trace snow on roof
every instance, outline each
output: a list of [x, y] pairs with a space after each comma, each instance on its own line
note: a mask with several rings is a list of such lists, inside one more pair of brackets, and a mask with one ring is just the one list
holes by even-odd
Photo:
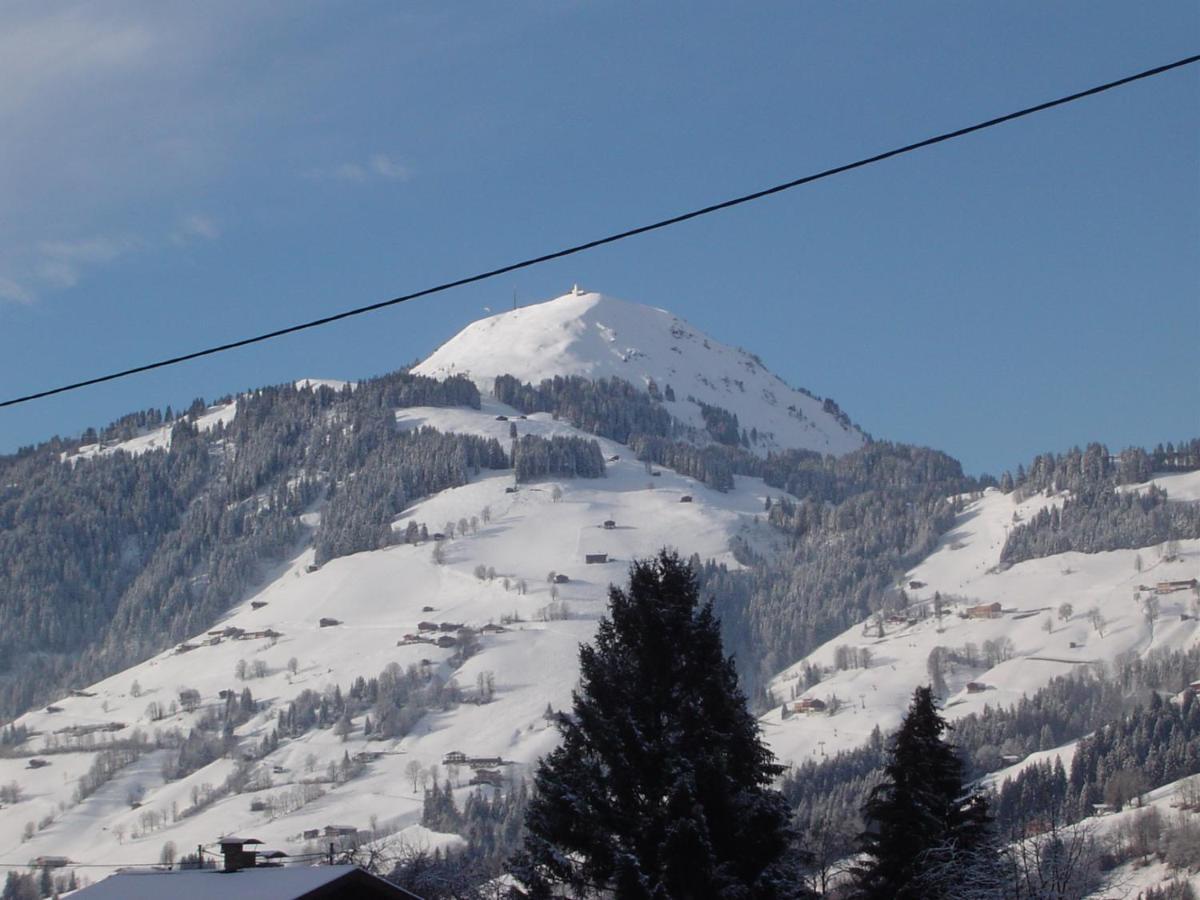
[[379, 888], [379, 896], [409, 897], [413, 896], [352, 865], [245, 869], [232, 873], [211, 870], [151, 871], [121, 872], [71, 895], [85, 900], [160, 900], [168, 896], [173, 900], [207, 900], [218, 896], [223, 900], [297, 900], [343, 879]]

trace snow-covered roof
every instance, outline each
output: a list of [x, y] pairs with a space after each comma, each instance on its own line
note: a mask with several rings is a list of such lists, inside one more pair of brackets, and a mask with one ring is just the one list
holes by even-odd
[[[173, 900], [207, 900], [217, 896], [224, 900], [301, 900], [317, 891], [345, 887], [345, 897], [380, 898], [411, 898], [415, 896], [353, 865], [245, 869], [231, 873], [212, 870], [152, 871], [121, 872], [71, 895], [82, 900], [159, 900], [169, 897]], [[338, 893], [323, 893], [319, 896], [338, 897]]]

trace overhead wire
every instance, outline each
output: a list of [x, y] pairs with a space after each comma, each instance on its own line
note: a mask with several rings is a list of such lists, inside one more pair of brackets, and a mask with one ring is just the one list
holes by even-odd
[[1196, 54], [1014, 111], [752, 192], [621, 231], [398, 296], [252, 336], [0, 401], [0, 408], [9, 407], [256, 344], [418, 299], [601, 247], [755, 201], [821, 180], [952, 140], [1200, 62], [1200, 54]]

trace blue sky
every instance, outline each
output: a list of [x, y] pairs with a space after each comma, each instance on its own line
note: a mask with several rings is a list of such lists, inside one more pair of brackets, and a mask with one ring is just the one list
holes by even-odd
[[[616, 3], [76, 3], [9, 0], [0, 10], [0, 382], [5, 398], [387, 297], [807, 173], [1196, 52], [1200, 44], [1200, 5], [1100, 3]], [[136, 408], [175, 405], [305, 376], [354, 378], [388, 371], [425, 355], [488, 307], [550, 298], [574, 284], [672, 310], [721, 340], [751, 349], [787, 381], [834, 398], [873, 436], [938, 446], [974, 472], [998, 472], [1040, 453], [1098, 439], [1120, 448], [1200, 433], [1200, 67], [1192, 68], [645, 238], [271, 344], [0, 411], [0, 452], [107, 421]]]

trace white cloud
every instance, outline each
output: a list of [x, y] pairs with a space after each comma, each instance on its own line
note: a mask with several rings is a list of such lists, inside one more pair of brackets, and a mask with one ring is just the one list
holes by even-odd
[[0, 275], [0, 301], [10, 302], [25, 305], [31, 304], [37, 299], [35, 294], [12, 279]]
[[407, 181], [412, 175], [409, 168], [401, 162], [394, 160], [383, 154], [376, 154], [371, 157], [370, 164], [371, 170], [379, 177], [391, 180]]
[[43, 241], [37, 245], [37, 261], [35, 268], [42, 280], [52, 287], [63, 288], [71, 287], [78, 283], [82, 268], [108, 263], [140, 247], [142, 243], [137, 239], [125, 236], [95, 236], [72, 241]]
[[375, 180], [406, 181], [412, 177], [412, 171], [406, 164], [385, 154], [375, 153], [366, 162], [347, 162], [325, 169], [315, 169], [306, 173], [308, 177], [320, 180], [334, 180], [355, 183], [364, 183]]
[[201, 214], [190, 214], [182, 219], [179, 225], [171, 235], [171, 240], [177, 244], [184, 244], [196, 239], [208, 241], [216, 240], [220, 235], [220, 228], [212, 218]]

